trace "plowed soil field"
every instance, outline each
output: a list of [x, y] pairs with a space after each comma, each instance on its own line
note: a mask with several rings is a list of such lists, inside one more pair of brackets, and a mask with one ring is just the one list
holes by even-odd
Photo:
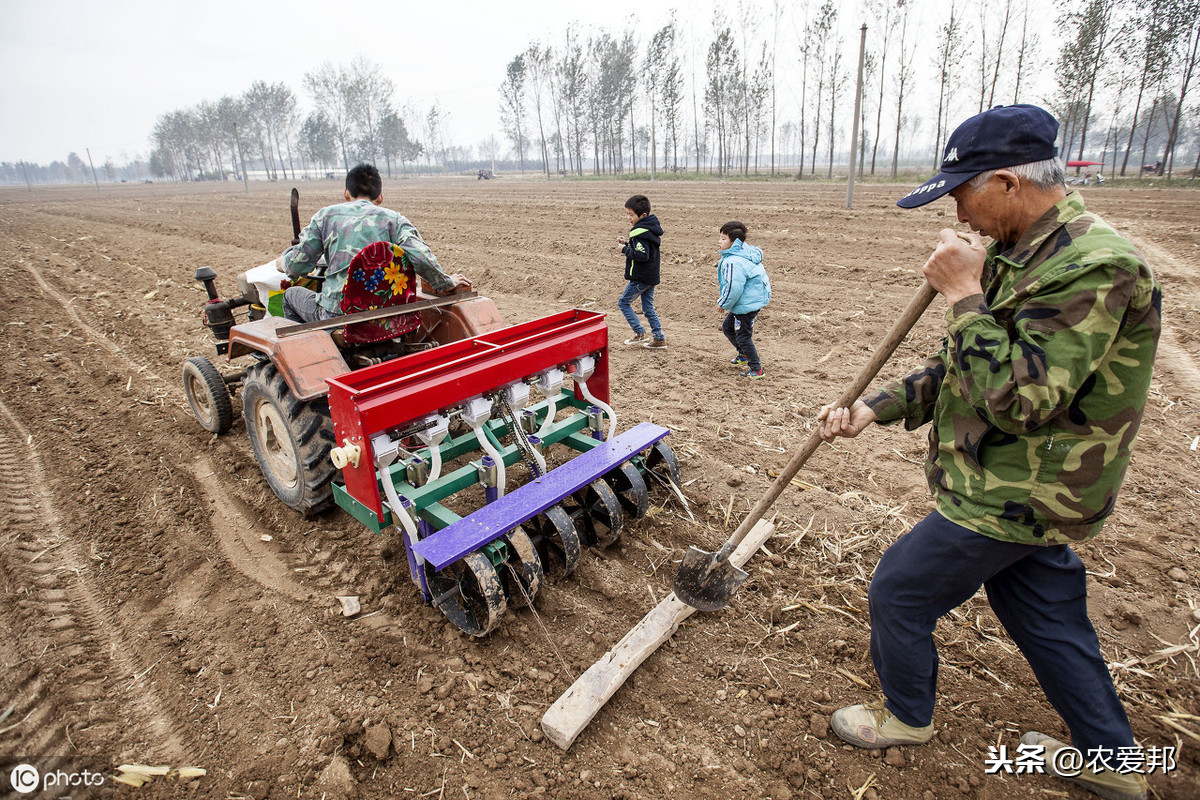
[[[448, 270], [466, 273], [512, 323], [575, 307], [609, 312], [613, 397], [622, 430], [642, 420], [669, 426], [694, 521], [677, 498], [654, 494], [652, 510], [607, 551], [586, 551], [574, 575], [545, 585], [534, 609], [510, 610], [499, 630], [483, 640], [469, 639], [419, 599], [387, 542], [338, 510], [307, 520], [280, 505], [261, 476], [240, 419], [220, 438], [204, 432], [190, 415], [179, 376], [185, 358], [216, 354], [200, 318], [206, 295], [191, 276], [199, 265], [216, 269], [222, 294], [235, 294], [234, 274], [276, 256], [290, 240], [287, 184], [105, 187], [0, 189], [0, 762], [114, 771], [122, 763], [205, 767], [204, 778], [114, 790], [118, 796], [242, 798], [794, 798], [1086, 798], [1085, 792], [1048, 776], [985, 773], [988, 747], [1016, 748], [1022, 730], [1067, 734], [981, 593], [938, 625], [941, 671], [935, 738], [928, 746], [871, 753], [845, 748], [828, 730], [829, 713], [878, 691], [868, 651], [867, 586], [881, 551], [932, 508], [921, 469], [926, 433], [874, 427], [856, 440], [822, 447], [774, 507], [775, 535], [748, 565], [753, 577], [725, 611], [696, 615], [627, 682], [567, 753], [545, 740], [538, 723], [550, 703], [669, 592], [679, 557], [690, 544], [714, 550], [762, 494], [827, 403], [855, 376], [920, 282], [920, 267], [954, 213], [948, 200], [906, 213], [893, 205], [902, 187], [859, 185], [855, 210], [844, 209], [845, 187], [788, 183], [546, 182], [388, 179], [384, 199], [414, 221]], [[1091, 614], [1140, 745], [1177, 748], [1175, 769], [1149, 778], [1158, 798], [1200, 797], [1200, 547], [1200, 197], [1194, 191], [1084, 188], [1088, 203], [1144, 250], [1165, 287], [1164, 331], [1151, 397], [1124, 492], [1102, 536], [1077, 548], [1089, 568]], [[765, 253], [775, 298], [755, 327], [768, 378], [739, 381], [714, 303], [717, 226], [741, 218]], [[624, 198], [648, 192], [666, 231], [658, 303], [670, 346], [660, 353], [623, 345], [628, 329], [615, 304], [623, 285], [615, 238], [625, 235]], [[895, 378], [937, 348], [944, 329], [939, 298], [883, 372]], [[342, 196], [339, 183], [301, 183], [304, 216]], [[334, 596], [359, 595], [364, 613], [345, 619]]]

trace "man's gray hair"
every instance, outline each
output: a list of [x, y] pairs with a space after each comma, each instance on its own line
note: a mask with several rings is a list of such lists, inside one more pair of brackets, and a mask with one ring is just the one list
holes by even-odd
[[[1061, 160], [1056, 157], [1051, 159], [1012, 166], [1006, 168], [1037, 188], [1044, 191], [1065, 187], [1065, 175]], [[976, 176], [967, 183], [973, 191], [980, 191], [998, 170], [988, 170]]]

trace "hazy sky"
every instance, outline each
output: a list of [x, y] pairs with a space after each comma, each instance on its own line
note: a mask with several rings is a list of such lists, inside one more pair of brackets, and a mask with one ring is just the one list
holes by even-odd
[[[0, 0], [0, 161], [26, 160], [44, 164], [90, 149], [97, 166], [110, 156], [118, 165], [150, 151], [149, 136], [159, 115], [243, 92], [256, 80], [286, 83], [298, 97], [304, 113], [313, 107], [303, 88], [303, 75], [327, 61], [346, 65], [359, 52], [379, 64], [396, 85], [396, 101], [426, 112], [436, 98], [450, 115], [448, 130], [452, 143], [475, 146], [490, 134], [499, 134], [498, 91], [507, 62], [534, 41], [557, 44], [569, 24], [577, 23], [583, 39], [602, 28], [617, 35], [634, 18], [647, 36], [667, 22], [672, 8], [687, 9], [677, 14], [687, 46], [711, 36], [713, 8], [718, 5], [735, 19], [739, 6], [759, 7], [757, 39], [768, 37], [770, 0], [591, 0], [508, 0], [371, 0], [349, 3], [307, 0], [110, 0], [75, 2], [55, 0]], [[841, 27], [856, 56], [861, 3], [857, 0], [841, 0]], [[787, 18], [781, 31], [781, 57], [785, 39], [795, 40], [798, 23]], [[797, 58], [782, 57], [779, 70], [784, 83]], [[936, 26], [915, 22], [932, 43]], [[799, 13], [804, 0], [784, 0], [784, 6]], [[917, 5], [940, 7], [938, 0], [927, 0]], [[781, 87], [781, 102], [790, 102]]]
[[[65, 2], [61, 0], [0, 0], [0, 110], [0, 160], [27, 160], [43, 164], [89, 148], [97, 165], [110, 155], [118, 164], [138, 152], [149, 155], [148, 137], [159, 114], [245, 91], [255, 79], [288, 84], [306, 109], [312, 107], [303, 90], [302, 76], [327, 61], [347, 64], [359, 51], [380, 65], [397, 86], [397, 101], [427, 109], [437, 97], [451, 116], [451, 127], [471, 146], [498, 129], [498, 89], [506, 64], [530, 42], [560, 36], [570, 22], [579, 22], [582, 31], [603, 27], [616, 32], [635, 11], [659, 28], [673, 4], [633, 0], [489, 2], [478, 0], [381, 0], [347, 3], [300, 0], [191, 0], [187, 2], [132, 0]], [[692, 1], [688, 7], [711, 9], [711, 0]]]

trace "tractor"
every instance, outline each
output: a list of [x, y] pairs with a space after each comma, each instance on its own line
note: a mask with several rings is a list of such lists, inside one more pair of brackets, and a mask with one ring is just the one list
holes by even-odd
[[[466, 290], [440, 298], [420, 290], [400, 246], [376, 242], [352, 260], [347, 285], [380, 286], [384, 272], [404, 290], [330, 320], [300, 324], [281, 317], [281, 277], [272, 262], [238, 275], [239, 297], [221, 299], [213, 269], [203, 266], [194, 274], [208, 293], [203, 319], [215, 342], [217, 356], [246, 364], [222, 373], [206, 356], [189, 357], [182, 368], [185, 392], [196, 421], [212, 434], [226, 434], [234, 424], [233, 396], [240, 394], [246, 432], [266, 482], [282, 503], [308, 517], [337, 505], [378, 535], [401, 536], [410, 576], [421, 597], [467, 634], [480, 638], [495, 629], [508, 606], [532, 605], [547, 571], [570, 574], [585, 547], [606, 547], [616, 541], [625, 522], [646, 515], [650, 488], [677, 488], [680, 465], [664, 439], [670, 430], [645, 422], [617, 434], [617, 414], [609, 404], [608, 332], [603, 313], [574, 309], [506, 327], [493, 301]], [[293, 189], [293, 228], [299, 229]]]

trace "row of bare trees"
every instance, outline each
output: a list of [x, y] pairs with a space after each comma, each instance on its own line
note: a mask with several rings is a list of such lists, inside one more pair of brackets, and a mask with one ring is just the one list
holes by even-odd
[[[828, 177], [856, 146], [860, 172], [874, 174], [889, 160], [892, 177], [903, 163], [924, 168], [939, 161], [948, 134], [961, 119], [999, 103], [1030, 102], [1049, 107], [1062, 121], [1061, 153], [1068, 159], [1099, 159], [1124, 174], [1132, 156], [1138, 165], [1156, 162], [1158, 174], [1170, 173], [1177, 153], [1195, 154], [1200, 168], [1200, 108], [1193, 99], [1200, 46], [1200, 0], [1059, 0], [1050, 26], [1045, 6], [1032, 6], [1029, 0], [950, 0], [936, 4], [910, 0], [866, 0], [864, 7], [869, 36], [864, 62], [859, 142], [848, 142], [857, 75], [858, 35], [847, 41], [840, 31], [855, 20], [842, 20], [846, 6], [830, 0], [773, 1], [768, 5], [740, 1], [732, 18], [719, 8], [706, 33], [689, 36], [674, 18], [656, 29], [595, 30], [585, 37], [572, 26], [551, 46], [534, 42], [509, 62], [499, 91], [502, 127], [518, 164], [536, 163], [547, 173], [689, 170], [726, 174], [789, 170]], [[1042, 40], [1053, 26], [1060, 44], [1049, 48]]]
[[1186, 105], [1195, 88], [1196, 71], [1200, 61], [1200, 0], [1145, 0], [1137, 3], [1114, 0], [1089, 0], [1083, 5], [1065, 13], [1057, 23], [1066, 41], [1056, 64], [1056, 109], [1064, 123], [1064, 151], [1082, 160], [1089, 147], [1096, 150], [1096, 125], [1106, 122], [1101, 153], [1115, 156], [1114, 167], [1123, 176], [1130, 168], [1131, 155], [1135, 156], [1134, 171], [1171, 174], [1184, 137], [1197, 157], [1190, 171], [1193, 177], [1200, 166], [1200, 146], [1196, 146], [1200, 107]]
[[362, 160], [385, 164], [390, 176], [394, 164], [416, 163], [425, 147], [410, 136], [401, 111], [396, 108], [394, 84], [377, 65], [360, 56], [346, 65], [325, 64], [304, 76], [304, 87], [317, 109], [302, 117], [295, 94], [285, 84], [256, 81], [240, 96], [227, 96], [161, 115], [154, 126], [150, 169], [155, 175], [180, 180], [204, 178], [225, 179], [228, 174], [240, 174], [243, 163], [263, 171], [269, 179], [296, 177], [297, 160], [303, 168], [317, 167], [323, 170], [339, 164], [344, 170], [350, 163]]
[[[850, 143], [858, 61], [858, 18], [846, 19], [848, 5], [831, 0], [725, 0], [735, 11], [722, 7], [705, 24], [668, 17], [652, 27], [628, 25], [618, 32], [570, 26], [550, 43], [532, 42], [507, 63], [499, 92], [501, 128], [515, 165], [561, 174], [649, 172], [777, 173], [830, 177], [855, 148], [860, 174], [896, 173], [902, 165], [924, 170], [938, 162], [948, 134], [960, 120], [997, 103], [1030, 102], [1049, 107], [1062, 122], [1061, 153], [1069, 159], [1102, 161], [1120, 175], [1200, 170], [1200, 106], [1195, 99], [1200, 47], [1200, 0], [864, 0], [859, 9], [867, 27], [858, 141]], [[286, 84], [256, 81], [243, 93], [162, 114], [154, 127], [148, 167], [154, 175], [185, 179], [239, 175], [245, 166], [273, 178], [311, 169], [332, 170], [365, 159], [385, 167], [458, 169], [472, 154], [449, 137], [450, 112], [436, 101], [425, 111], [397, 106], [394, 83], [377, 65], [361, 56], [346, 64], [326, 64], [304, 76], [302, 90], [313, 111], [301, 113], [299, 99]], [[485, 130], [478, 149], [484, 164], [507, 158], [504, 145]], [[85, 173], [58, 161], [53, 173], [84, 179]]]

